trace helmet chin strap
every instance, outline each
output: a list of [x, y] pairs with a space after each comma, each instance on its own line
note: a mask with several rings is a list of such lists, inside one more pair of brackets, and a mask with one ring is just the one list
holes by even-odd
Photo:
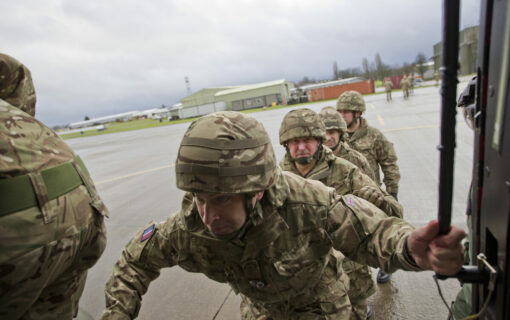
[[338, 141], [331, 149], [332, 150], [336, 150], [342, 140], [342, 136], [341, 134]]
[[350, 129], [353, 126], [358, 123], [358, 119], [362, 118], [361, 117], [361, 115], [355, 115], [354, 111], [353, 114], [353, 119], [349, 125], [346, 127]]
[[310, 164], [313, 160], [319, 160], [320, 156], [320, 153], [322, 149], [322, 141], [321, 141], [316, 151], [312, 156], [306, 157], [293, 158], [290, 154], [290, 153], [287, 147], [287, 152], [292, 161], [294, 161], [302, 165]]
[[246, 219], [244, 223], [241, 228], [230, 233], [226, 234], [215, 234], [211, 232], [215, 238], [222, 240], [227, 241], [235, 239], [241, 239], [245, 235], [247, 230], [250, 225], [256, 225], [258, 220], [260, 222], [261, 215], [258, 213], [262, 211], [262, 209], [259, 201], [256, 201], [255, 205], [252, 204], [252, 199], [255, 197], [256, 193], [246, 193], [245, 196]]

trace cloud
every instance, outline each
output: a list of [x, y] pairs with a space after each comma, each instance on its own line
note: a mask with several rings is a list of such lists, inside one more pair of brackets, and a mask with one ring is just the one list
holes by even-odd
[[[292, 0], [260, 0], [218, 1], [192, 0], [172, 1], [154, 0], [149, 2], [112, 0], [108, 1], [28, 0], [3, 0], [0, 5], [3, 18], [0, 22], [0, 41], [3, 52], [15, 56], [32, 70], [38, 96], [37, 117], [51, 125], [82, 120], [85, 115], [92, 117], [132, 110], [173, 104], [186, 95], [184, 77], [188, 76], [193, 92], [208, 87], [253, 83], [283, 78], [296, 81], [306, 76], [313, 78], [331, 78], [333, 60], [338, 62], [339, 68], [360, 67], [363, 56], [372, 61], [378, 51], [386, 64], [397, 65], [413, 60], [419, 51], [431, 57], [433, 44], [441, 40], [441, 1], [429, 1], [358, 1], [318, 0], [314, 1]], [[475, 0], [463, 1], [463, 27], [478, 24], [479, 6]]]

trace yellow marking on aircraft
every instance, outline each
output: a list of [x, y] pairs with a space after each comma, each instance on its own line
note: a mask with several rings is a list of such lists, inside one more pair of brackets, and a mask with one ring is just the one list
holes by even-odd
[[167, 168], [174, 167], [175, 164], [171, 164], [167, 165], [155, 168], [135, 172], [121, 176], [105, 180], [100, 181], [95, 183], [97, 185], [101, 184], [115, 181], [139, 175], [156, 171]]
[[384, 126], [385, 124], [383, 118], [379, 115], [377, 115], [378, 120], [381, 125]]

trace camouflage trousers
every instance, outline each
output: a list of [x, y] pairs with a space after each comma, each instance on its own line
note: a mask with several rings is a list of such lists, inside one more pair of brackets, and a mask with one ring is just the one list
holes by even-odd
[[290, 306], [290, 303], [270, 304], [272, 305], [264, 304], [264, 305], [252, 303], [249, 298], [241, 294], [242, 301], [240, 306], [241, 314], [241, 319], [246, 320], [277, 320], [281, 319], [304, 320], [352, 320], [351, 310], [349, 298], [346, 294], [346, 285], [340, 280], [335, 282], [329, 287], [330, 291], [326, 295], [312, 297], [317, 301], [310, 304], [298, 307]]
[[357, 319], [362, 320], [366, 319], [367, 305], [367, 298], [375, 293], [375, 284], [373, 280], [371, 271], [369, 267], [355, 262], [347, 258], [345, 258], [342, 265], [344, 270], [349, 278], [349, 288], [348, 295], [352, 305], [353, 313], [352, 319]]
[[82, 185], [67, 193], [47, 203], [43, 210], [34, 207], [6, 215], [0, 218], [0, 319], [70, 319], [77, 314], [79, 299], [83, 291], [88, 269], [93, 266], [101, 255], [106, 245], [106, 237], [102, 212], [90, 205], [91, 199], [86, 188]]

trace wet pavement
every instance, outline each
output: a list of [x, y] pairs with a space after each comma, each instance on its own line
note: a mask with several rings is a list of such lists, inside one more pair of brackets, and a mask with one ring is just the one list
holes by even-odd
[[[173, 165], [178, 145], [189, 123], [169, 126], [68, 140], [69, 144], [84, 160], [111, 214], [106, 223], [108, 231], [108, 245], [101, 259], [89, 272], [87, 283], [80, 304], [84, 312], [97, 319], [104, 308], [103, 288], [124, 246], [135, 233], [151, 221], [162, 221], [178, 209], [183, 192], [176, 188]], [[439, 87], [415, 88], [409, 100], [403, 100], [401, 92], [394, 92], [392, 102], [386, 102], [384, 94], [366, 96], [368, 124], [381, 129], [390, 141], [394, 143], [402, 176], [400, 184], [399, 199], [405, 209], [404, 218], [418, 227], [437, 217], [438, 167], [439, 154], [435, 148], [439, 142], [440, 104]], [[239, 297], [230, 292], [228, 285], [216, 283], [199, 274], [188, 273], [179, 268], [163, 269], [160, 277], [152, 283], [148, 291], [144, 296], [139, 319], [239, 319]], [[374, 319], [447, 319], [447, 310], [440, 298], [431, 272], [414, 273], [397, 271], [389, 283], [378, 285], [378, 290], [369, 300], [374, 312]], [[472, 133], [464, 123], [462, 116], [458, 114], [455, 180], [452, 219], [454, 224], [465, 228], [465, 218], [464, 213], [471, 173], [473, 138]], [[278, 131], [282, 118], [292, 108], [287, 108], [250, 114], [263, 123], [272, 140], [278, 161], [282, 158], [285, 151], [278, 143]], [[460, 288], [456, 280], [440, 281], [447, 302], [451, 302]], [[309, 105], [311, 109], [318, 111], [326, 105], [336, 105], [334, 100]], [[465, 78], [458, 88], [464, 88]]]

